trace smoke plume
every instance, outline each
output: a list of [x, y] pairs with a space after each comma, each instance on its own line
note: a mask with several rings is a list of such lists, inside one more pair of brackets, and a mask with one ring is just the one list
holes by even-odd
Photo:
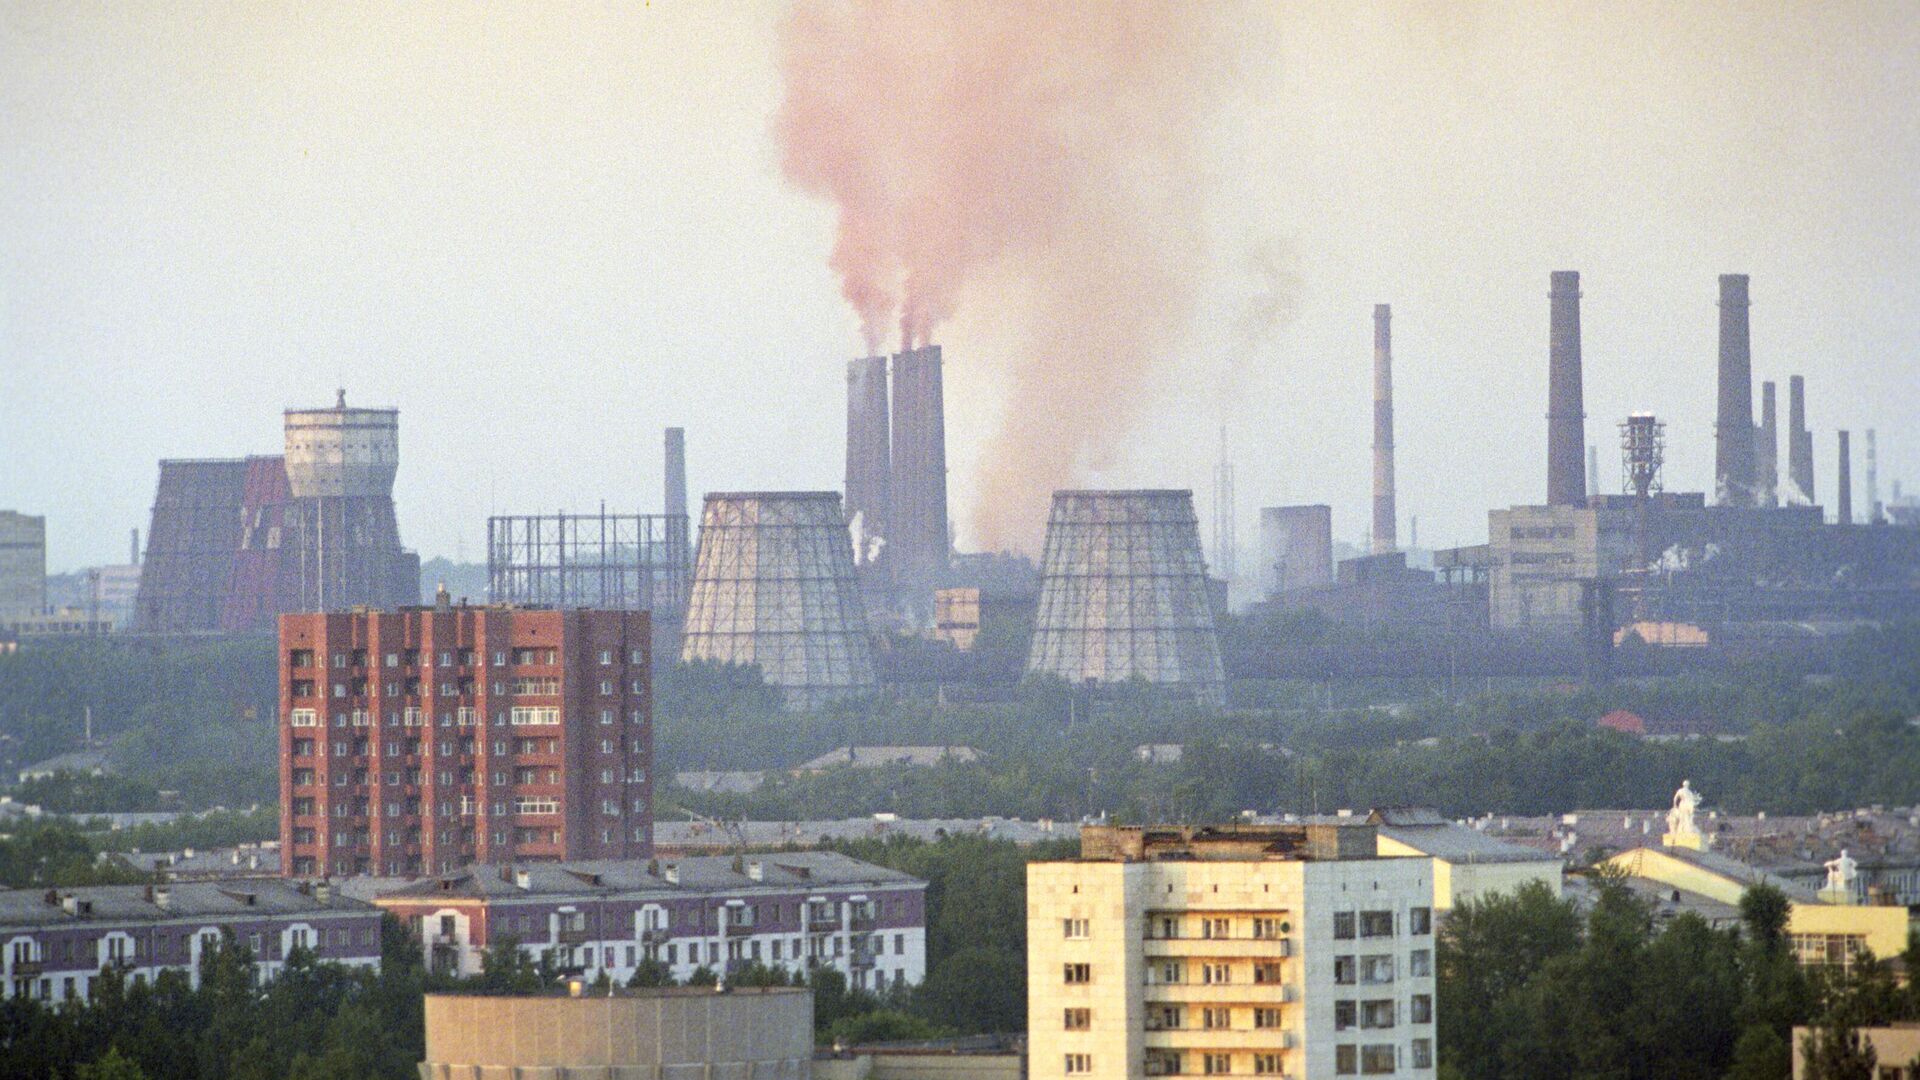
[[896, 325], [902, 346], [922, 345], [964, 300], [1017, 330], [1023, 349], [1015, 356], [953, 355], [957, 364], [993, 364], [1012, 397], [1005, 424], [985, 447], [972, 527], [987, 546], [1029, 541], [1043, 518], [1050, 492], [1110, 463], [1149, 391], [1150, 369], [1172, 351], [1190, 316], [1206, 247], [1197, 135], [1234, 68], [1233, 10], [1219, 4], [1132, 3], [1036, 4], [1005, 0], [801, 0], [782, 29], [781, 60], [785, 94], [775, 125], [787, 178], [838, 207], [838, 232], [830, 262], [862, 324], [869, 353], [881, 352]]

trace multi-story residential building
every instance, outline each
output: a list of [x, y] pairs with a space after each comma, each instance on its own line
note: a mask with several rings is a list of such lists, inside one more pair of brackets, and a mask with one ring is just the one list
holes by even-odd
[[851, 988], [878, 989], [919, 983], [925, 975], [925, 883], [906, 874], [824, 851], [695, 857], [674, 861], [586, 861], [511, 867], [474, 866], [374, 895], [373, 902], [415, 928], [436, 971], [477, 974], [486, 949], [510, 938], [533, 959], [545, 955], [563, 970], [625, 982], [644, 961], [657, 961], [682, 981], [703, 967], [719, 975], [754, 962], [795, 973], [826, 965], [844, 973]]
[[201, 955], [228, 937], [249, 951], [261, 981], [276, 975], [295, 948], [304, 948], [317, 959], [359, 966], [379, 965], [381, 912], [365, 902], [349, 898], [330, 886], [265, 879], [241, 882], [106, 886], [53, 890], [0, 890], [0, 970], [7, 996], [53, 1001], [87, 997], [92, 980], [111, 967], [136, 984], [147, 982], [172, 969], [198, 985]]
[[289, 876], [435, 873], [475, 862], [644, 857], [652, 851], [650, 626], [646, 612], [524, 609], [449, 604], [444, 593], [433, 607], [282, 616], [280, 624], [281, 866]]
[[1031, 864], [1027, 872], [1030, 1077], [1233, 1075], [1315, 1078], [1355, 1075], [1429, 1079], [1435, 1075], [1433, 876], [1430, 859], [1378, 855], [1375, 825], [1355, 818], [1305, 824], [1083, 828], [1080, 860]]

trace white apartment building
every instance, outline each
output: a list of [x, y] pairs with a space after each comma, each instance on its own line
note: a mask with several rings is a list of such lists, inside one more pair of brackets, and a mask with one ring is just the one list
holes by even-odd
[[1088, 827], [1082, 831], [1083, 856], [1077, 861], [1030, 864], [1028, 872], [1029, 1075], [1034, 1078], [1259, 1075], [1308, 1080], [1355, 1075], [1427, 1080], [1435, 1076], [1433, 872], [1429, 858], [1378, 856], [1375, 825], [1354, 819], [1327, 823], [1177, 827]]

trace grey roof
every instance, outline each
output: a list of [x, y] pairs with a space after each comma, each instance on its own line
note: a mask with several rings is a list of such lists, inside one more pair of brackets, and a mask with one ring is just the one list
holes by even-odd
[[1478, 830], [1450, 822], [1431, 809], [1412, 807], [1377, 808], [1368, 818], [1379, 825], [1380, 834], [1435, 858], [1451, 863], [1481, 863], [1562, 862], [1560, 858], [1535, 849], [1505, 842]]
[[[264, 879], [237, 883], [177, 883], [158, 888], [139, 885], [94, 886], [53, 890], [23, 889], [0, 891], [0, 928], [41, 927], [63, 924], [150, 922], [189, 919], [219, 920], [335, 911], [370, 912], [368, 905], [332, 889], [323, 902], [313, 889], [291, 881]], [[85, 914], [67, 911], [66, 900], [77, 900], [86, 910]], [[164, 907], [158, 902], [163, 895], [167, 901]]]
[[110, 770], [110, 763], [105, 752], [100, 750], [81, 750], [62, 754], [24, 767], [18, 772], [22, 780], [37, 776], [50, 775], [61, 771], [81, 773]]
[[1726, 878], [1749, 885], [1766, 884], [1779, 889], [1791, 899], [1811, 903], [1817, 901], [1816, 892], [1801, 883], [1785, 878], [1766, 870], [1713, 851], [1697, 851], [1689, 848], [1660, 847], [1648, 849], [1694, 865]]
[[971, 747], [956, 745], [884, 745], [880, 746], [843, 746], [796, 766], [796, 771], [816, 771], [843, 766], [866, 768], [897, 764], [916, 766], [932, 766], [949, 759], [959, 762], [972, 762], [980, 757], [979, 751]]
[[[1077, 823], [995, 817], [944, 819], [909, 819], [878, 815], [865, 817], [806, 821], [749, 821], [726, 824], [726, 829], [704, 821], [656, 821], [653, 836], [657, 849], [730, 847], [741, 841], [754, 847], [815, 846], [830, 840], [904, 836], [931, 841], [947, 835], [969, 835], [1024, 844], [1078, 837]], [[737, 828], [740, 840], [736, 840], [732, 831]]]
[[[741, 857], [741, 869], [736, 872], [732, 856], [697, 856], [678, 859], [640, 860], [588, 860], [511, 866], [476, 865], [418, 880], [375, 894], [378, 899], [399, 900], [430, 897], [489, 898], [544, 896], [645, 894], [666, 897], [698, 893], [766, 890], [795, 891], [834, 886], [919, 886], [925, 883], [900, 871], [869, 864], [833, 851], [771, 852]], [[761, 871], [758, 880], [750, 872], [756, 863]], [[670, 871], [677, 874], [677, 882], [667, 878]]]

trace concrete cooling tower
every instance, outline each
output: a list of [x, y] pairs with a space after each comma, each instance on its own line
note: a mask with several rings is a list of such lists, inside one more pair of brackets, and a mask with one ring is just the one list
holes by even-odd
[[876, 682], [872, 645], [854, 576], [852, 546], [838, 493], [830, 492], [709, 493], [705, 500], [682, 648], [682, 660], [759, 665], [767, 683], [782, 690], [789, 708], [808, 708], [833, 699], [872, 691]]
[[1056, 491], [1044, 544], [1041, 587], [1027, 667], [1028, 672], [1050, 674], [1074, 683], [1117, 683], [1139, 678], [1216, 705], [1224, 698], [1224, 675], [1190, 490], [1139, 490], [1131, 491]]

